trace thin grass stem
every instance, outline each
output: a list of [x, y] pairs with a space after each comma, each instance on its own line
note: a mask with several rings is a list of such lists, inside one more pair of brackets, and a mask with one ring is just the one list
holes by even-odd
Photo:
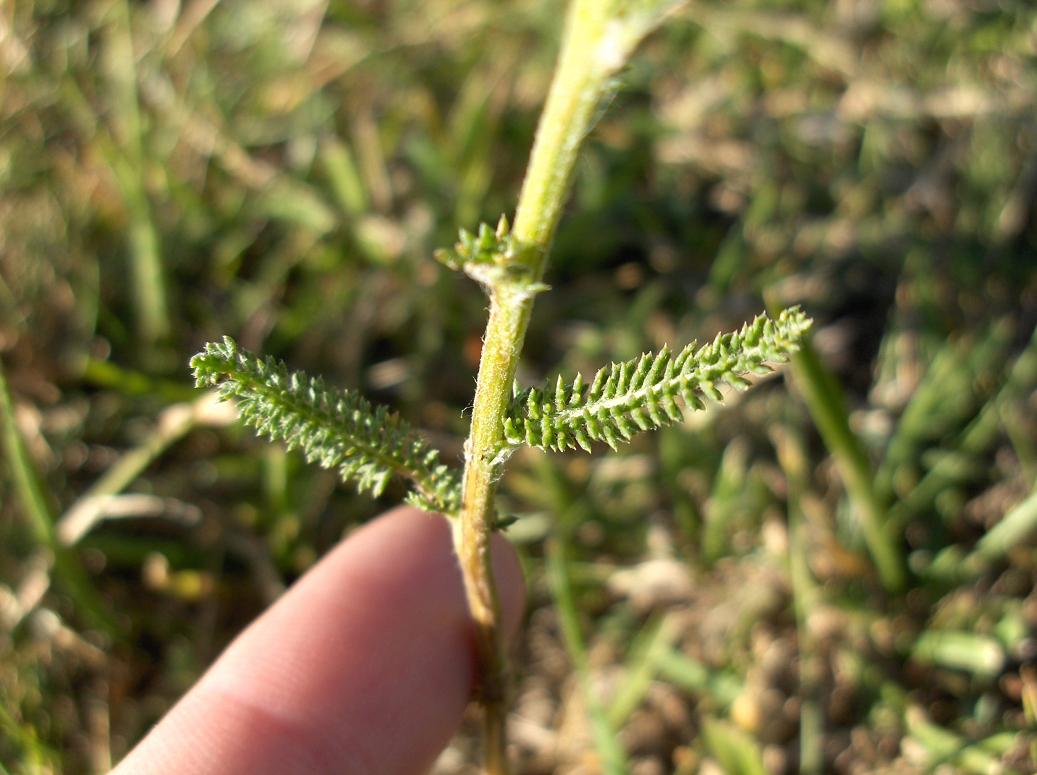
[[37, 541], [51, 553], [55, 574], [85, 621], [112, 638], [120, 636], [120, 628], [105, 606], [75, 554], [60, 543], [56, 535], [54, 515], [48, 503], [33, 462], [16, 425], [13, 404], [1, 366], [0, 369], [0, 422], [3, 428], [3, 448], [12, 476], [14, 489]]
[[567, 550], [564, 538], [558, 535], [548, 546], [546, 573], [553, 597], [558, 610], [564, 644], [578, 678], [586, 707], [594, 744], [601, 759], [602, 771], [607, 775], [624, 775], [629, 772], [629, 765], [611, 716], [605, 709], [593, 685], [586, 647], [580, 626], [578, 609], [567, 564]]
[[859, 520], [864, 540], [886, 592], [897, 593], [903, 590], [907, 581], [904, 561], [899, 543], [889, 531], [886, 509], [875, 490], [873, 472], [862, 444], [850, 427], [844, 398], [837, 382], [820, 360], [809, 339], [805, 338], [801, 343], [800, 352], [791, 358], [795, 382], [826, 445], [833, 456]]

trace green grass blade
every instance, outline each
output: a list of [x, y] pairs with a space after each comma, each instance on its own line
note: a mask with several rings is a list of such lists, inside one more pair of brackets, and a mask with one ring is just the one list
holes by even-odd
[[586, 648], [581, 630], [577, 605], [567, 564], [565, 547], [562, 538], [557, 538], [548, 544], [546, 573], [549, 585], [557, 607], [565, 647], [576, 671], [587, 709], [593, 740], [601, 759], [603, 771], [608, 775], [625, 775], [630, 771], [627, 759], [618, 735], [592, 685]]
[[977, 742], [972, 741], [952, 731], [934, 724], [927, 718], [921, 708], [916, 706], [906, 709], [905, 718], [908, 734], [928, 755], [928, 765], [935, 772], [941, 764], [954, 766], [953, 771], [969, 775], [987, 775], [992, 772], [1004, 775], [1020, 775], [1019, 770], [1004, 765], [1004, 757], [1018, 742], [1017, 735], [997, 733]]
[[743, 690], [743, 682], [730, 672], [717, 672], [706, 665], [674, 649], [667, 649], [656, 658], [659, 675], [691, 695], [704, 695], [722, 709], [729, 707]]
[[885, 502], [907, 495], [917, 470], [917, 463], [926, 444], [933, 436], [950, 437], [974, 415], [978, 401], [974, 385], [986, 375], [998, 373], [1002, 365], [1008, 338], [1008, 325], [991, 326], [989, 332], [973, 341], [947, 342], [936, 354], [931, 365], [901, 414], [887, 446], [882, 460], [875, 472], [875, 488]]
[[1035, 329], [1026, 347], [1018, 356], [1008, 371], [1008, 375], [1002, 387], [992, 399], [988, 401], [950, 447], [956, 454], [944, 456], [928, 471], [896, 510], [896, 521], [903, 519], [903, 512], [917, 512], [929, 507], [937, 496], [950, 486], [968, 479], [972, 469], [961, 465], [985, 454], [994, 443], [1000, 428], [1005, 424], [1004, 411], [1012, 404], [1037, 390], [1037, 329]]
[[659, 657], [668, 649], [676, 634], [675, 630], [665, 618], [651, 621], [643, 627], [634, 640], [626, 666], [626, 677], [617, 690], [611, 702], [607, 715], [608, 722], [613, 729], [620, 729], [644, 698], [657, 674]]
[[1005, 653], [1000, 644], [993, 638], [971, 632], [930, 630], [921, 635], [915, 643], [911, 655], [917, 661], [941, 667], [964, 671], [977, 678], [988, 680], [993, 679], [1001, 673], [1005, 663]]
[[347, 216], [356, 217], [366, 212], [369, 207], [369, 200], [358, 167], [348, 146], [333, 136], [329, 136], [321, 142], [318, 153], [319, 160], [330, 185], [337, 205]]
[[811, 571], [808, 557], [807, 526], [802, 507], [802, 498], [808, 487], [808, 456], [794, 424], [790, 423], [771, 433], [777, 453], [788, 484], [787, 509], [788, 531], [788, 570], [797, 627], [799, 690], [802, 702], [800, 714], [800, 775], [816, 775], [824, 770], [824, 709], [822, 680], [823, 666], [809, 622], [810, 614], [816, 607], [820, 599], [820, 590]]
[[111, 118], [115, 125], [112, 140], [100, 143], [122, 194], [128, 211], [128, 242], [134, 307], [144, 342], [152, 343], [167, 336], [171, 330], [160, 240], [147, 194], [143, 124], [138, 97], [138, 76], [134, 49], [130, 6], [125, 0], [112, 4], [104, 53], [111, 101]]
[[1024, 500], [1012, 509], [987, 533], [979, 541], [968, 562], [972, 564], [986, 564], [1000, 560], [1010, 549], [1021, 544], [1037, 532], [1037, 487]]
[[873, 471], [861, 443], [850, 427], [845, 401], [838, 383], [821, 361], [808, 338], [801, 342], [799, 353], [791, 358], [795, 382], [828, 449], [834, 457], [859, 520], [865, 542], [879, 575], [883, 587], [889, 592], [901, 592], [907, 581], [904, 561], [899, 541], [889, 532], [886, 509], [875, 490]]
[[57, 541], [54, 516], [48, 503], [34, 465], [16, 426], [12, 401], [3, 371], [0, 366], [0, 422], [3, 426], [3, 444], [15, 491], [37, 542], [51, 553], [57, 578], [74, 603], [77, 610], [88, 624], [113, 637], [120, 635], [119, 628], [98, 594], [76, 555]]
[[703, 739], [710, 752], [717, 760], [725, 775], [767, 775], [758, 743], [748, 734], [727, 722], [706, 718], [703, 723]]

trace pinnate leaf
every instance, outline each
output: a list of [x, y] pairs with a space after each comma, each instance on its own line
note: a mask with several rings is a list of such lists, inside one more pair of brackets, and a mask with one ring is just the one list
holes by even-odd
[[599, 369], [588, 384], [580, 373], [570, 381], [559, 376], [553, 385], [548, 381], [543, 387], [517, 391], [504, 422], [504, 435], [509, 446], [527, 444], [536, 448], [558, 450], [581, 448], [589, 452], [593, 441], [603, 441], [614, 449], [637, 433], [681, 421], [683, 414], [678, 397], [689, 411], [703, 409], [705, 400], [722, 401], [721, 386], [726, 385], [742, 390], [749, 386], [748, 376], [770, 373], [772, 364], [784, 363], [798, 348], [798, 343], [812, 322], [799, 308], [789, 308], [773, 319], [762, 314], [736, 332], [720, 334], [710, 343], [699, 347], [693, 342], [674, 355], [666, 346], [660, 351]]
[[409, 479], [414, 487], [407, 500], [421, 508], [450, 515], [457, 512], [460, 488], [458, 472], [439, 461], [439, 453], [419, 437], [399, 415], [348, 390], [330, 390], [321, 379], [290, 371], [281, 361], [242, 350], [229, 336], [209, 344], [191, 360], [197, 387], [217, 386], [222, 398], [234, 400], [243, 422], [267, 438], [284, 441], [289, 449], [300, 448], [308, 461], [337, 471], [343, 480], [355, 483], [359, 490], [381, 495], [393, 474]]

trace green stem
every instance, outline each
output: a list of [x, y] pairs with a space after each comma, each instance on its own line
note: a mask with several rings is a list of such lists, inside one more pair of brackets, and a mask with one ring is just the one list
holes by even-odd
[[865, 543], [875, 565], [882, 584], [887, 592], [896, 593], [902, 591], [907, 583], [904, 560], [898, 541], [891, 532], [886, 508], [875, 490], [873, 472], [862, 444], [850, 427], [844, 399], [838, 384], [822, 363], [812, 346], [808, 337], [801, 342], [801, 349], [792, 359], [795, 382], [826, 445], [833, 456], [859, 520]]
[[1037, 529], [1037, 482], [1027, 498], [1013, 508], [987, 533], [982, 537], [966, 562], [966, 567], [977, 568], [998, 561], [1014, 547], [1025, 545], [1028, 539]]
[[586, 705], [592, 739], [601, 761], [601, 770], [606, 775], [621, 775], [630, 771], [627, 757], [617, 733], [617, 725], [610, 720], [609, 714], [594, 688], [587, 649], [580, 626], [578, 606], [568, 568], [565, 530], [561, 530], [547, 546], [546, 565], [547, 580], [559, 614], [559, 622], [563, 643], [571, 661]]
[[475, 623], [478, 652], [481, 663], [481, 699], [485, 708], [486, 772], [495, 774], [508, 772], [504, 726], [507, 689], [506, 662], [499, 627], [499, 604], [490, 565], [489, 539], [494, 519], [494, 485], [498, 476], [504, 443], [502, 422], [511, 397], [511, 387], [530, 318], [533, 301], [543, 275], [550, 245], [568, 194], [579, 149], [589, 130], [611, 75], [620, 67], [641, 37], [655, 25], [669, 3], [658, 3], [658, 8], [643, 7], [637, 15], [622, 16], [617, 3], [598, 0], [575, 0], [570, 8], [559, 61], [538, 130], [517, 210], [512, 235], [517, 248], [506, 259], [517, 272], [500, 274], [488, 289], [491, 304], [479, 369], [470, 434], [466, 444], [462, 502], [456, 540], [470, 611]]
[[142, 119], [138, 94], [139, 77], [133, 48], [131, 10], [127, 0], [112, 3], [107, 55], [112, 114], [115, 125], [110, 141], [102, 144], [109, 157], [109, 163], [124, 197], [128, 213], [128, 240], [131, 286], [133, 290], [135, 311], [141, 337], [146, 344], [151, 344], [168, 336], [171, 329], [160, 239], [155, 223], [145, 181], [144, 123]]
[[788, 528], [788, 569], [797, 628], [800, 695], [802, 699], [800, 714], [800, 775], [814, 775], [823, 771], [824, 761], [824, 723], [822, 695], [822, 671], [815, 638], [810, 628], [810, 612], [816, 609], [820, 597], [818, 587], [810, 570], [806, 535], [808, 528], [802, 508], [802, 494], [806, 491], [808, 478], [807, 458], [799, 435], [795, 430], [801, 423], [791, 422], [785, 427], [776, 428], [771, 435], [788, 484], [787, 512]]
[[13, 404], [2, 369], [0, 367], [0, 419], [3, 447], [11, 472], [13, 488], [28, 519], [36, 541], [52, 554], [55, 574], [86, 623], [113, 638], [121, 637], [120, 628], [95, 589], [87, 573], [72, 550], [61, 544], [56, 537], [54, 516], [32, 461], [15, 423]]

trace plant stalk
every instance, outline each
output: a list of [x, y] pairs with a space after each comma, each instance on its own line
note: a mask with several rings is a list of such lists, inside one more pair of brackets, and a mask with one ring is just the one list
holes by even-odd
[[897, 594], [903, 591], [907, 583], [905, 561], [896, 536], [891, 533], [887, 510], [875, 489], [873, 472], [862, 444], [849, 425], [848, 414], [840, 387], [822, 363], [809, 339], [805, 338], [800, 344], [800, 351], [791, 360], [797, 385], [825, 443], [834, 458], [860, 522], [861, 531], [882, 585], [888, 593]]
[[13, 402], [8, 389], [2, 366], [0, 366], [0, 447], [6, 455], [12, 479], [13, 492], [20, 502], [38, 544], [50, 552], [55, 574], [86, 623], [117, 641], [123, 634], [119, 624], [107, 608], [76, 554], [58, 540], [55, 529], [55, 519], [43, 486], [20, 433], [16, 426]]
[[470, 611], [475, 623], [477, 650], [481, 665], [480, 699], [484, 707], [485, 771], [491, 775], [508, 773], [505, 724], [508, 698], [507, 662], [500, 630], [500, 609], [490, 563], [490, 538], [495, 518], [494, 491], [504, 445], [502, 421], [511, 397], [511, 387], [552, 239], [568, 194], [579, 149], [589, 131], [611, 74], [621, 65], [639, 38], [651, 27], [640, 17], [634, 25], [617, 18], [613, 3], [596, 0], [575, 0], [570, 8], [558, 64], [539, 125], [516, 212], [512, 234], [516, 248], [505, 260], [521, 270], [513, 277], [504, 274], [488, 287], [490, 310], [479, 367], [470, 434], [466, 443], [462, 501], [455, 539]]

